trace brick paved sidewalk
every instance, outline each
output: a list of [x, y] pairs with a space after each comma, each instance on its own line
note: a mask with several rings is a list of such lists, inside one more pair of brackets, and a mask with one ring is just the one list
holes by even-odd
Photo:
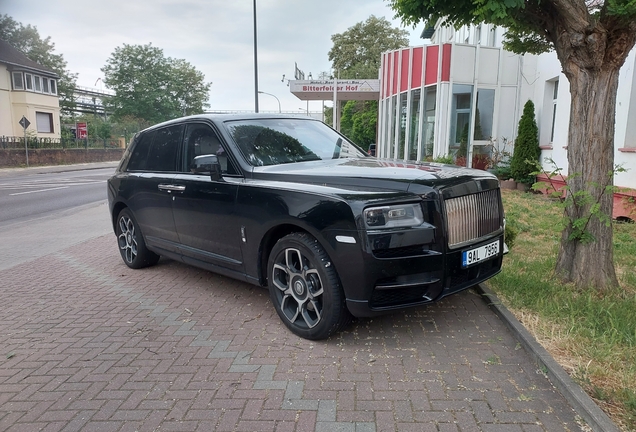
[[267, 291], [163, 258], [154, 268], [135, 271], [124, 266], [117, 253], [114, 236], [107, 235], [0, 272], [0, 431], [358, 431], [581, 431], [571, 407], [542, 374], [496, 316], [472, 290], [430, 306], [359, 322], [328, 341], [312, 342], [298, 338], [286, 330], [270, 305]]

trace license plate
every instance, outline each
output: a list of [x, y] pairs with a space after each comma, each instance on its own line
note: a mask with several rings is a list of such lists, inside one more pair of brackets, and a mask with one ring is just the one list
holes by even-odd
[[462, 267], [468, 267], [497, 256], [499, 255], [500, 249], [500, 244], [499, 239], [488, 244], [479, 247], [464, 251], [462, 251]]

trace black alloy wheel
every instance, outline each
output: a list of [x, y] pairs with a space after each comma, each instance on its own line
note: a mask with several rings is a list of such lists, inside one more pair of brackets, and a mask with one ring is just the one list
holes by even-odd
[[316, 239], [307, 233], [292, 233], [280, 239], [272, 249], [268, 264], [268, 278], [270, 297], [278, 314], [283, 322], [292, 332], [301, 337], [313, 340], [325, 339], [348, 324], [352, 318], [345, 305], [344, 296], [335, 267], [322, 247]]
[[159, 260], [160, 256], [148, 250], [146, 246], [142, 235], [137, 223], [128, 208], [123, 208], [117, 217], [116, 230], [117, 239], [121, 256], [125, 264], [129, 267], [134, 269], [138, 269], [156, 264]]

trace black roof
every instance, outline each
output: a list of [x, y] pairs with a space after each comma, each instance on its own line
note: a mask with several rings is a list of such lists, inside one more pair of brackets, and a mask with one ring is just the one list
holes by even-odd
[[4, 40], [0, 39], [0, 63], [4, 63], [13, 67], [13, 69], [23, 69], [58, 78], [60, 77], [52, 70], [30, 59], [23, 53]]

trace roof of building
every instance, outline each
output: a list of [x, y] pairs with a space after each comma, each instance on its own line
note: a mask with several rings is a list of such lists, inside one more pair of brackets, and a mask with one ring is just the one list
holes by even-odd
[[30, 59], [23, 53], [4, 40], [0, 39], [0, 63], [4, 63], [11, 66], [29, 70], [53, 77], [59, 78], [58, 74], [52, 70]]

